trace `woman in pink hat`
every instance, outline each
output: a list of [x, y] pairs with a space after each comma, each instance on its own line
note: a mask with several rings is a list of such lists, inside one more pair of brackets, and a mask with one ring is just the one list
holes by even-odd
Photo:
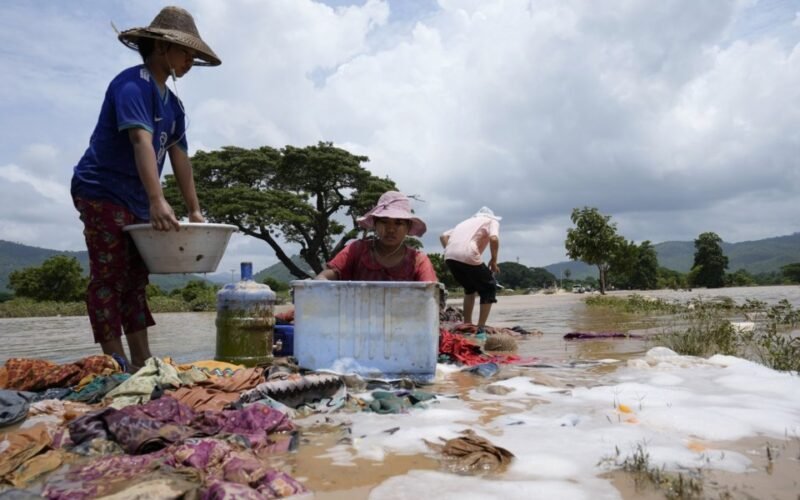
[[381, 196], [376, 206], [364, 216], [358, 219], [359, 226], [365, 229], [374, 230], [375, 237], [357, 240], [348, 245], [327, 264], [327, 268], [318, 275], [315, 279], [371, 281], [438, 281], [432, 264], [426, 254], [404, 244], [407, 236], [422, 236], [426, 230], [425, 223], [413, 215], [408, 197], [399, 192], [389, 191]]

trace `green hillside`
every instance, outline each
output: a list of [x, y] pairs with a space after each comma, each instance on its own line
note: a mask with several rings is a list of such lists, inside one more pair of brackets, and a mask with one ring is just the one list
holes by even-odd
[[565, 261], [543, 267], [557, 278], [567, 279], [566, 270], [569, 270], [569, 279], [574, 280], [582, 280], [588, 277], [598, 278], [598, 272], [596, 266], [591, 266], [581, 261]]
[[788, 264], [800, 262], [800, 233], [795, 233], [791, 235], [730, 244], [730, 248], [723, 246], [723, 250], [730, 260], [729, 270], [733, 271], [743, 268], [754, 274], [775, 271]]
[[[722, 243], [722, 250], [729, 260], [728, 271], [733, 272], [740, 269], [744, 269], [752, 274], [756, 274], [779, 271], [782, 266], [800, 261], [800, 232], [790, 235], [736, 243]], [[656, 244], [654, 247], [658, 255], [659, 265], [674, 270], [685, 273], [690, 270], [694, 259], [694, 242], [681, 242], [674, 241]]]
[[[729, 259], [729, 271], [733, 272], [739, 269], [744, 269], [753, 274], [779, 271], [782, 266], [800, 261], [800, 232], [790, 235], [736, 243], [722, 243], [723, 252]], [[86, 252], [60, 251], [29, 246], [0, 240], [0, 291], [7, 291], [8, 277], [12, 271], [42, 264], [48, 258], [61, 254], [77, 258], [84, 270], [88, 272], [88, 257]], [[694, 256], [694, 241], [669, 241], [654, 245], [660, 266], [685, 273], [690, 270]], [[545, 266], [554, 276], [566, 278], [564, 271], [569, 268], [571, 279], [580, 280], [590, 276], [597, 279], [597, 269], [582, 262], [564, 261]], [[182, 287], [190, 280], [207, 280], [203, 275], [151, 275], [151, 282], [166, 290]], [[279, 262], [257, 273], [255, 279], [262, 282], [267, 276], [286, 283], [295, 279], [284, 265]], [[298, 266], [311, 272], [309, 266], [297, 255], [291, 258]], [[216, 273], [223, 278], [227, 275]]]
[[[0, 240], [0, 291], [8, 292], [8, 278], [11, 272], [25, 268], [39, 266], [47, 259], [57, 255], [63, 255], [76, 258], [84, 270], [84, 274], [88, 274], [88, 253], [84, 251], [77, 252], [46, 249]], [[205, 280], [201, 275], [150, 275], [150, 281], [167, 291], [182, 287], [191, 280]]]
[[[286, 283], [298, 279], [291, 274], [286, 266], [283, 263], [279, 262], [256, 273], [254, 277], [255, 281], [262, 282], [265, 278], [270, 277], [278, 281]], [[300, 268], [312, 274], [314, 274], [310, 267], [299, 255], [296, 255], [291, 257], [292, 262]]]
[[[800, 232], [789, 235], [758, 240], [735, 243], [722, 243], [722, 250], [729, 260], [728, 272], [733, 272], [740, 269], [744, 269], [752, 274], [756, 274], [780, 271], [782, 266], [792, 263], [800, 262]], [[685, 273], [689, 272], [694, 262], [694, 241], [669, 241], [653, 245], [658, 257], [659, 266]], [[570, 269], [572, 279], [582, 279], [589, 276], [597, 278], [598, 274], [596, 268], [579, 261], [564, 261], [544, 267], [556, 276], [565, 269]]]

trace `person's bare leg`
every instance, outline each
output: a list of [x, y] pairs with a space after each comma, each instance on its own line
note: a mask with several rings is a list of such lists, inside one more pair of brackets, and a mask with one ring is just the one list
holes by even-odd
[[464, 323], [468, 324], [472, 324], [472, 316], [475, 300], [477, 293], [466, 295], [465, 293], [463, 300], [463, 305]]
[[126, 335], [126, 337], [131, 354], [131, 362], [132, 368], [137, 370], [145, 364], [146, 360], [152, 357], [149, 346], [147, 328]]
[[477, 325], [479, 329], [485, 327], [487, 321], [489, 316], [492, 305], [492, 303], [482, 303], [479, 307], [479, 317]]
[[100, 343], [101, 348], [104, 354], [109, 355], [116, 354], [120, 356], [130, 365], [130, 361], [127, 357], [122, 343], [121, 337], [115, 337], [117, 338]]

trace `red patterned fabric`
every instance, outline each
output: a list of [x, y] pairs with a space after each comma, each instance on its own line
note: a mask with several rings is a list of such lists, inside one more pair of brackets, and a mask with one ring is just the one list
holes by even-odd
[[491, 362], [499, 364], [511, 364], [528, 363], [536, 360], [536, 358], [523, 358], [517, 355], [496, 354], [492, 355], [484, 354], [480, 346], [459, 334], [455, 334], [445, 329], [440, 329], [439, 346], [439, 354], [448, 355], [457, 362], [465, 365], [472, 366], [484, 363]]
[[38, 392], [51, 388], [67, 388], [75, 385], [84, 377], [91, 374], [106, 375], [120, 372], [120, 367], [110, 356], [104, 355], [88, 356], [73, 363], [59, 365], [50, 361], [40, 359], [14, 358], [7, 360], [5, 366], [7, 377], [5, 388], [9, 389]]
[[447, 355], [460, 363], [472, 366], [483, 363], [488, 361], [489, 356], [484, 355], [481, 350], [480, 346], [460, 335], [455, 334], [441, 328], [439, 342], [439, 354]]

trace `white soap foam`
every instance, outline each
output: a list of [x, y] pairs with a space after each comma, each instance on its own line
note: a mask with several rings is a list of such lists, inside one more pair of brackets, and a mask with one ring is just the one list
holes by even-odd
[[[491, 394], [482, 389], [471, 390], [468, 398], [438, 398], [424, 409], [415, 409], [403, 414], [380, 415], [366, 412], [346, 415], [352, 423], [353, 446], [332, 448], [331, 454], [345, 466], [357, 458], [380, 461], [388, 454], [424, 453], [435, 456], [422, 439], [434, 442], [457, 437], [467, 428], [516, 455], [509, 468], [501, 474], [475, 477], [428, 471], [414, 471], [389, 479], [374, 489], [369, 498], [388, 499], [431, 497], [468, 499], [491, 498], [620, 498], [610, 481], [598, 475], [618, 467], [641, 448], [648, 456], [650, 465], [677, 472], [705, 468], [741, 473], [752, 467], [750, 458], [712, 443], [758, 436], [777, 439], [800, 437], [800, 376], [776, 371], [751, 362], [728, 356], [715, 356], [709, 359], [680, 356], [665, 348], [657, 348], [613, 373], [596, 377], [594, 387], [577, 387], [567, 391], [537, 383], [535, 369], [530, 376], [519, 376], [493, 383], [511, 390], [505, 395]], [[475, 405], [505, 408], [506, 413], [484, 421]]]

